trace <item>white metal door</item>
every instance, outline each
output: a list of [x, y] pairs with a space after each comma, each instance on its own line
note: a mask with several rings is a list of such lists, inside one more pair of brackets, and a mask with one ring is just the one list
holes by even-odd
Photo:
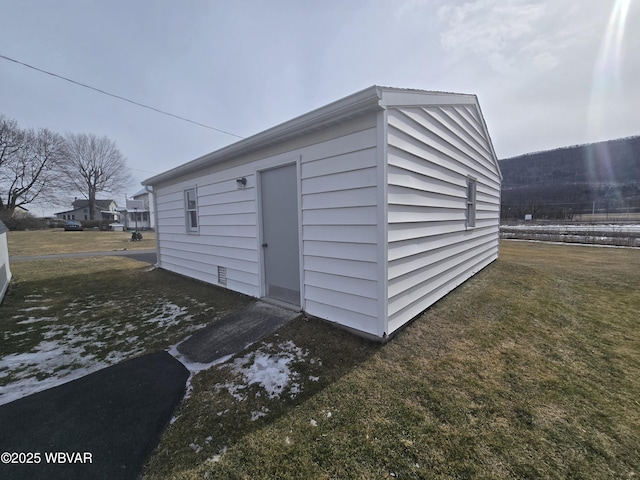
[[262, 248], [263, 252], [265, 292], [267, 297], [300, 306], [300, 283], [298, 217], [297, 174], [296, 165], [293, 164], [265, 171], [260, 174], [262, 235]]

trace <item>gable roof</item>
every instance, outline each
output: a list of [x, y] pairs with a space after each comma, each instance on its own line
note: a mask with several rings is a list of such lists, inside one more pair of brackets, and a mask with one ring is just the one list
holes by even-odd
[[[105, 199], [101, 200], [95, 200], [95, 206], [101, 210], [108, 210], [112, 203], [116, 203], [111, 199]], [[76, 199], [72, 204], [75, 210], [89, 206], [89, 201], [86, 199]]]
[[[249, 137], [145, 180], [141, 184], [145, 186], [154, 185], [197, 171], [202, 168], [220, 163], [254, 151], [304, 135], [314, 131], [390, 107], [436, 105], [474, 105], [480, 110], [477, 97], [471, 94], [466, 94], [387, 87], [373, 85], [367, 88]], [[498, 169], [497, 158], [482, 115], [479, 111], [495, 163]]]

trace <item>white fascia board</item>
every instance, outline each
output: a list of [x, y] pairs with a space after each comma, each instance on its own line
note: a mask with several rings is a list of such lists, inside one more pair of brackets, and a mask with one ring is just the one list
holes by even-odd
[[419, 90], [413, 90], [397, 89], [380, 87], [381, 91], [381, 98], [380, 105], [384, 107], [403, 107], [433, 105], [477, 105], [477, 97], [472, 94], [451, 93], [443, 92], [434, 92]]
[[379, 110], [380, 93], [378, 87], [372, 86], [276, 126], [227, 146], [163, 173], [147, 179], [142, 182], [143, 186], [155, 185], [183, 175], [189, 174], [202, 168], [217, 164], [293, 138], [301, 136], [312, 131]]

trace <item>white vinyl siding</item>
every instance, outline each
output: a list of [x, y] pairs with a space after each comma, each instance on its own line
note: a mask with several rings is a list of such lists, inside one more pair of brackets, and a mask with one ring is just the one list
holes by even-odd
[[0, 302], [1, 302], [8, 288], [9, 283], [12, 277], [10, 266], [8, 247], [8, 237], [6, 231], [4, 231], [4, 225], [0, 223]]
[[391, 108], [388, 112], [388, 288], [388, 329], [392, 332], [491, 262], [497, 258], [500, 179], [481, 123], [474, 106]]
[[307, 313], [371, 334], [376, 333], [378, 323], [377, 236], [377, 185], [376, 140], [377, 133], [373, 117], [371, 127], [358, 133], [335, 139], [332, 143], [332, 148], [309, 155], [302, 155], [301, 174], [303, 237], [303, 258], [305, 303], [304, 308]]
[[[375, 243], [376, 176], [366, 172], [375, 164], [375, 119], [359, 119], [331, 130], [332, 134], [320, 132], [304, 141], [296, 140], [296, 149], [290, 151], [285, 144], [275, 155], [245, 162], [241, 159], [231, 164], [223, 164], [202, 172], [197, 177], [198, 235], [185, 234], [185, 191], [196, 182], [196, 177], [155, 187], [159, 226], [157, 233], [160, 267], [210, 283], [218, 285], [218, 266], [226, 268], [226, 287], [256, 297], [261, 297], [261, 263], [258, 245], [258, 226], [256, 184], [256, 171], [287, 163], [296, 158], [302, 158], [302, 224], [303, 243], [309, 254], [302, 260], [308, 267], [309, 303], [304, 309], [321, 318], [334, 319], [332, 312], [344, 310], [341, 317], [348, 319], [352, 310], [358, 311], [354, 328], [374, 321], [375, 313], [370, 308], [365, 315], [359, 311], [361, 303], [369, 303], [376, 298], [366, 278], [351, 289], [347, 285], [343, 290], [346, 299], [353, 290], [353, 307], [348, 307], [349, 301], [340, 308], [338, 301], [327, 308], [327, 303], [337, 285], [347, 282], [350, 274], [347, 268], [335, 264], [341, 259], [350, 267], [359, 262], [376, 265], [375, 249], [365, 248]], [[247, 178], [247, 185], [238, 189], [236, 178]], [[356, 269], [354, 279], [367, 274]], [[335, 260], [323, 264], [322, 259], [327, 257]]]
[[[379, 338], [392, 333], [497, 258], [501, 175], [476, 99], [469, 95], [433, 94], [376, 87], [327, 106], [330, 116], [322, 108], [291, 121], [303, 131], [288, 130], [287, 123], [185, 164], [184, 168], [155, 177], [154, 192], [156, 201], [158, 257], [162, 268], [255, 297], [265, 295], [263, 255], [260, 239], [261, 214], [257, 183], [261, 171], [293, 163], [297, 163], [301, 306], [306, 313]], [[196, 185], [197, 236], [191, 233], [185, 192]], [[246, 184], [239, 189], [238, 178], [246, 178]], [[350, 106], [358, 106], [353, 115]]]

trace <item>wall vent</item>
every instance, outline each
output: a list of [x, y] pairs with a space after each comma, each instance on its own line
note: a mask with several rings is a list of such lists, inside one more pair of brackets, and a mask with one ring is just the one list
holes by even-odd
[[221, 285], [227, 285], [227, 274], [226, 267], [220, 266], [217, 267], [218, 279], [218, 284]]

